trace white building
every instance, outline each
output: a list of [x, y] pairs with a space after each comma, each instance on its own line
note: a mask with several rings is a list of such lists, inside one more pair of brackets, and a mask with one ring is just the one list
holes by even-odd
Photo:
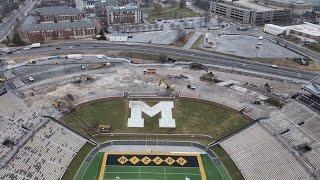
[[88, 9], [94, 9], [95, 5], [95, 3], [98, 1], [96, 0], [76, 0], [76, 8], [81, 10]]
[[286, 30], [286, 28], [276, 25], [272, 24], [265, 24], [263, 30], [265, 32], [273, 35], [277, 35], [284, 34]]
[[312, 42], [319, 43], [320, 41], [320, 25], [313, 24], [311, 23], [305, 22], [304, 24], [288, 26], [285, 26], [283, 27], [271, 24], [266, 24], [264, 27], [263, 31], [270, 34], [277, 35], [284, 33], [289, 36], [293, 36], [297, 38], [302, 42]]

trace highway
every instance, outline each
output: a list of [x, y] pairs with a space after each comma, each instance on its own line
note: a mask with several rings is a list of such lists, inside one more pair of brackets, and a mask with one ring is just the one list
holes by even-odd
[[74, 42], [70, 42], [51, 44], [45, 44], [40, 48], [31, 49], [27, 51], [19, 51], [4, 55], [0, 56], [5, 58], [38, 55], [40, 54], [43, 55], [55, 53], [56, 54], [65, 54], [75, 52], [90, 53], [91, 50], [98, 51], [117, 51], [132, 52], [136, 53], [159, 54], [165, 54], [163, 55], [178, 57], [184, 59], [189, 59], [195, 62], [208, 63], [231, 68], [237, 69], [250, 70], [250, 71], [268, 74], [275, 75], [288, 78], [296, 79], [306, 81], [310, 80], [315, 77], [318, 73], [314, 72], [310, 72], [289, 68], [284, 67], [274, 68], [269, 64], [265, 64], [246, 60], [238, 58], [218, 54], [214, 54], [196, 50], [185, 50], [173, 47], [139, 44], [126, 45], [126, 44], [109, 43], [94, 41], [76, 41]]
[[26, 0], [24, 5], [17, 10], [17, 12], [16, 12], [10, 16], [10, 17], [7, 21], [0, 24], [0, 41], [4, 40], [10, 33], [13, 29], [15, 25], [16, 21], [17, 17], [18, 18], [23, 22], [26, 17], [26, 12], [30, 10], [35, 2], [32, 0]]

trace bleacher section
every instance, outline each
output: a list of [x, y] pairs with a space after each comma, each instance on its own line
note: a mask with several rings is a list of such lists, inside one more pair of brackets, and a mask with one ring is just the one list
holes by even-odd
[[302, 179], [304, 180], [313, 179], [313, 178], [306, 169], [284, 145], [275, 138], [265, 129], [259, 124], [261, 123], [257, 123], [239, 133], [233, 136], [221, 143], [221, 145], [224, 149], [230, 156], [239, 169], [246, 180], [260, 180], [279, 179], [283, 180]]
[[288, 145], [290, 149], [296, 153], [298, 158], [302, 159], [304, 163], [312, 172], [316, 177], [320, 171], [320, 115], [316, 112], [296, 101], [294, 101], [284, 106], [281, 110], [280, 110], [272, 114], [270, 118], [266, 120], [261, 121], [261, 124], [267, 128], [276, 138], [282, 141]]
[[61, 179], [68, 166], [76, 154], [86, 142], [86, 140], [59, 124], [42, 117], [28, 108], [21, 100], [9, 92], [8, 92], [0, 97], [0, 138], [1, 142], [0, 147], [0, 158], [1, 162], [0, 175], [1, 180], [21, 179], [54, 180]]

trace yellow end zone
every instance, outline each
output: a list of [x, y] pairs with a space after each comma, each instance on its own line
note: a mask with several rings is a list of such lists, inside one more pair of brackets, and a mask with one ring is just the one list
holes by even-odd
[[106, 170], [106, 162], [109, 154], [110, 155], [123, 155], [127, 154], [136, 155], [134, 154], [141, 155], [164, 155], [168, 156], [173, 155], [178, 156], [176, 155], [185, 156], [196, 156], [199, 166], [200, 172], [202, 179], [203, 180], [207, 180], [206, 175], [202, 161], [201, 157], [199, 153], [167, 153], [149, 152], [151, 153], [143, 152], [105, 152], [103, 157], [102, 164], [100, 170], [99, 176], [99, 180], [103, 180], [104, 174]]

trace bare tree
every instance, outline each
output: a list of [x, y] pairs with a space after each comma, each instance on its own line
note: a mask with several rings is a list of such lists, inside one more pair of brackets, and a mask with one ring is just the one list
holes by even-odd
[[210, 18], [210, 13], [209, 12], [205, 12], [204, 15], [204, 21], [205, 27], [207, 27], [209, 22], [210, 22], [211, 16]]
[[177, 39], [179, 40], [185, 36], [186, 34], [186, 33], [185, 29], [183, 29], [179, 27], [177, 35]]

